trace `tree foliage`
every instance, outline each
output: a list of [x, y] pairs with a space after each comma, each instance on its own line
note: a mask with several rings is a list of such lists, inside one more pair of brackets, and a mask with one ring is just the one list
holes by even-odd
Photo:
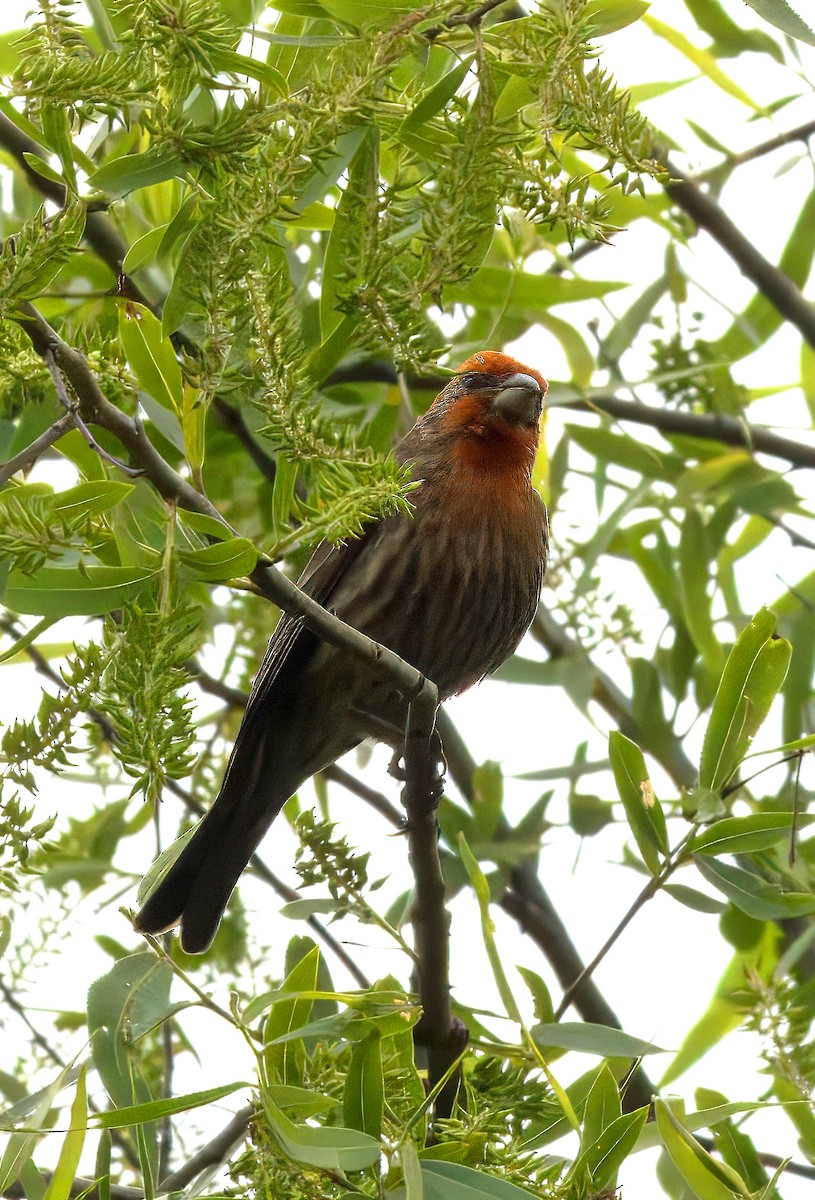
[[[809, 125], [795, 126], [815, 36], [782, 0], [753, 0], [754, 29], [738, 0], [674, 0], [675, 26], [636, 0], [414, 5], [406, 0], [87, 0], [42, 0], [31, 27], [0, 39], [0, 223], [0, 670], [40, 676], [42, 697], [30, 711], [14, 705], [0, 741], [0, 880], [6, 1148], [0, 1164], [3, 1194], [61, 1200], [90, 1186], [102, 1197], [222, 1194], [216, 1171], [228, 1160], [231, 1194], [298, 1197], [610, 1197], [656, 1146], [660, 1187], [675, 1199], [796, 1195], [761, 1116], [778, 1107], [797, 1174], [815, 1176], [812, 938], [815, 886], [805, 757], [812, 745], [815, 627], [809, 472], [815, 464], [815, 316], [803, 296], [815, 252]], [[235, 895], [211, 952], [193, 962], [170, 939], [138, 941], [118, 905], [131, 906], [148, 861], [215, 796], [246, 692], [274, 620], [268, 561], [295, 575], [316, 542], [354, 537], [374, 518], [409, 510], [413, 480], [388, 452], [458, 363], [480, 348], [511, 345], [552, 378], [548, 435], [535, 474], [552, 514], [554, 550], [542, 606], [523, 649], [498, 673], [557, 733], [528, 748], [536, 768], [515, 779], [467, 746], [447, 715], [440, 717], [450, 779], [438, 814], [447, 897], [479, 924], [498, 1012], [488, 1011], [472, 981], [456, 977], [446, 1079], [434, 1068], [431, 999], [415, 995], [418, 912], [407, 869], [383, 871], [344, 793], [399, 828], [399, 810], [356, 768], [334, 767], [315, 781], [319, 814], [297, 797], [285, 809], [299, 889], [256, 857], [253, 873], [305, 928], [272, 953], [264, 919]], [[617, 1016], [594, 971], [656, 895], [673, 900], [678, 943], [699, 919], [718, 924], [731, 959], [704, 1013], [691, 1013], [669, 1058], [664, 1050]], [[614, 877], [642, 884], [631, 907], [583, 886], [601, 929], [611, 904], [621, 924], [585, 970], [538, 860], [545, 842], [572, 853], [587, 838], [622, 854]], [[688, 1094], [683, 1078], [714, 1045], [749, 1029], [766, 1082], [760, 1095], [735, 1094], [727, 1077]], [[785, 155], [799, 206], [781, 232], [744, 214], [742, 178], [771, 193], [771, 155]], [[60, 999], [61, 944], [77, 910], [70, 971], [88, 993], [81, 1013]], [[488, 684], [480, 706], [510, 752], [514, 724]], [[641, 52], [611, 75], [602, 53], [629, 36]], [[710, 97], [706, 126], [683, 119], [682, 95]], [[509, 916], [525, 935], [518, 973], [504, 949]], [[655, 80], [646, 59], [672, 53], [680, 77]], [[729, 105], [745, 116], [743, 148], [730, 148]], [[224, 1082], [208, 1053], [216, 1043], [237, 1067]], [[218, 1134], [220, 1104], [252, 1098]], [[771, 81], [758, 97], [751, 92], [756, 63]], [[721, 288], [711, 283], [708, 260], [723, 262]], [[50, 988], [49, 1016], [30, 998]], [[355, 941], [391, 949], [358, 955]]]

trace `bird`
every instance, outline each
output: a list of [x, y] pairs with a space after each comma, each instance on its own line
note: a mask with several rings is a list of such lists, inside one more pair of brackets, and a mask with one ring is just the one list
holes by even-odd
[[[461, 692], [496, 670], [515, 649], [531, 624], [539, 600], [548, 550], [548, 520], [545, 504], [532, 482], [543, 402], [549, 386], [541, 374], [502, 352], [487, 350], [470, 355], [393, 451], [398, 462], [409, 463], [418, 488], [411, 493], [412, 513], [387, 516], [368, 525], [359, 538], [317, 546], [298, 583], [308, 595], [358, 630], [394, 651], [436, 684], [441, 701]], [[251, 692], [219, 793], [190, 839], [134, 918], [135, 930], [155, 935], [179, 925], [182, 950], [199, 954], [209, 947], [237, 880], [279, 811], [304, 782], [375, 732], [404, 729], [408, 706], [393, 684], [348, 652], [324, 642], [295, 616], [283, 613], [272, 635]]]

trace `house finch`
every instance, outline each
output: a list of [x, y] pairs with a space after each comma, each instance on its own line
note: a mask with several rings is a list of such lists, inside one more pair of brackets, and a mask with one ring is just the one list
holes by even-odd
[[[360, 538], [336, 547], [324, 542], [314, 553], [299, 582], [313, 598], [370, 637], [392, 649], [437, 684], [441, 700], [461, 692], [497, 668], [513, 652], [531, 622], [539, 596], [547, 550], [547, 510], [531, 483], [543, 399], [548, 385], [539, 373], [500, 353], [486, 350], [469, 358], [395, 450], [399, 461], [412, 463], [413, 477], [422, 483], [412, 495], [415, 514], [393, 516], [372, 524]], [[272, 636], [254, 686], [219, 795], [191, 839], [136, 917], [136, 929], [155, 934], [181, 923], [181, 946], [189, 953], [207, 949], [238, 878], [279, 810], [304, 781], [383, 727], [404, 728], [407, 704], [393, 686], [345, 651], [325, 643], [292, 616], [283, 614]]]

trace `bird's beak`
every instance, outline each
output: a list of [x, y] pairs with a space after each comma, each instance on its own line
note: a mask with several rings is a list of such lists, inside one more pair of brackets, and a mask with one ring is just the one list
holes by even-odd
[[533, 376], [523, 373], [516, 373], [504, 378], [490, 405], [490, 412], [501, 417], [511, 424], [530, 424], [537, 423], [540, 417], [543, 394], [540, 384]]

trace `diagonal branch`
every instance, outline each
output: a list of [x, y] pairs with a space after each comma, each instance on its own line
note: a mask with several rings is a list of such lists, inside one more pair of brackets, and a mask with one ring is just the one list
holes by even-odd
[[767, 259], [742, 232], [719, 204], [667, 159], [665, 164], [671, 176], [671, 182], [666, 185], [667, 193], [700, 227], [704, 229], [719, 243], [743, 273], [791, 324], [795, 326], [809, 345], [815, 348], [815, 307], [804, 297], [799, 288], [785, 273]]
[[[499, 904], [531, 938], [550, 963], [561, 986], [565, 989], [584, 973], [585, 966], [556, 908], [538, 877], [536, 854], [513, 869], [510, 875], [510, 884]], [[440, 709], [438, 724], [450, 773], [460, 792], [469, 803], [474, 803], [473, 775], [476, 765], [463, 739], [445, 711]], [[619, 1029], [623, 1025], [590, 976], [582, 984], [574, 1002], [582, 1018]], [[649, 1105], [655, 1089], [641, 1065], [633, 1075], [626, 1096], [626, 1104], [632, 1108]], [[501, 818], [497, 832], [498, 836], [509, 834], [511, 830], [506, 818]]]
[[69, 411], [57, 420], [37, 438], [15, 456], [0, 466], [0, 487], [8, 482], [17, 472], [33, 466], [42, 453], [73, 428], [76, 424], [76, 413]]

